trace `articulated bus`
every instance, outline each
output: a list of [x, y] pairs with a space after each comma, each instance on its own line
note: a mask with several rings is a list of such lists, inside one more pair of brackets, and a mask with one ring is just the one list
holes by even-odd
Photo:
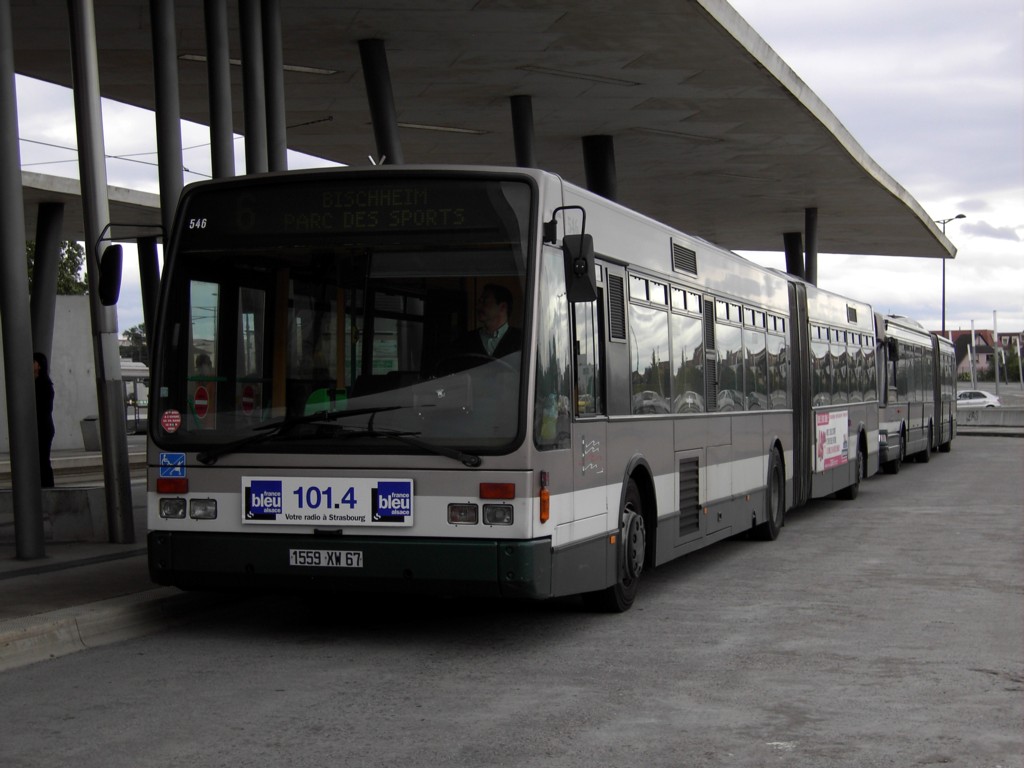
[[876, 343], [872, 309], [678, 232], [544, 172], [524, 169], [389, 166], [280, 173], [201, 182], [184, 189], [166, 254], [155, 337], [148, 459], [149, 566], [155, 582], [189, 588], [244, 586], [420, 591], [539, 598], [580, 594], [595, 608], [621, 612], [631, 606], [643, 571], [740, 532], [771, 540], [779, 534], [787, 510], [816, 497], [855, 497], [861, 480], [879, 469]]
[[900, 316], [875, 314], [875, 325], [880, 368], [878, 397], [880, 406], [879, 425], [879, 460], [883, 471], [894, 475], [908, 456], [927, 463], [933, 451], [949, 452], [956, 433], [955, 348], [950, 341], [929, 332], [916, 321]]

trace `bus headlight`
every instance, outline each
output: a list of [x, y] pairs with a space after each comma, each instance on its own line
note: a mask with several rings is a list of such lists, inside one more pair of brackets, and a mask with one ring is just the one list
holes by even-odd
[[184, 498], [161, 498], [159, 501], [159, 514], [161, 518], [168, 519], [185, 519], [186, 501]]
[[487, 525], [513, 525], [513, 506], [508, 504], [485, 504], [483, 507], [483, 522]]
[[190, 517], [193, 519], [200, 519], [211, 520], [217, 518], [217, 502], [213, 499], [192, 499], [190, 502]]
[[479, 509], [476, 504], [468, 503], [454, 504], [448, 504], [448, 520], [449, 524], [458, 525], [476, 525], [479, 521]]

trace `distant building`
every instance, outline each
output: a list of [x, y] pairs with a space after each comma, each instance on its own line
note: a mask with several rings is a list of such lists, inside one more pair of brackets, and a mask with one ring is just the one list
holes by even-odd
[[[993, 331], [989, 329], [976, 329], [974, 332], [973, 349], [975, 360], [976, 373], [980, 374], [988, 371], [994, 365], [993, 358], [996, 348]], [[957, 363], [957, 375], [965, 377], [970, 376], [971, 368], [969, 353], [972, 342], [970, 330], [948, 331], [944, 334], [938, 331], [932, 331], [938, 335], [946, 335], [954, 344]], [[1024, 333], [1017, 331], [998, 334], [997, 342], [1004, 352], [1013, 349], [1018, 349], [1021, 344]]]

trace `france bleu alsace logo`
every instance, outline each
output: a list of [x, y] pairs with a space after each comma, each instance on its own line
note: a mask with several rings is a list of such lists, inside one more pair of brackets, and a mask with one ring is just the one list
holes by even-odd
[[373, 493], [373, 506], [372, 521], [383, 523], [399, 523], [412, 514], [412, 482], [394, 482], [380, 481]]
[[245, 490], [245, 520], [277, 520], [279, 515], [283, 512], [283, 489], [281, 480], [253, 480]]

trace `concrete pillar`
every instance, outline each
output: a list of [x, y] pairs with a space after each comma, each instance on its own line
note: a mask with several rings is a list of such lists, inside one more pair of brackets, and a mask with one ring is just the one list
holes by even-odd
[[8, 425], [11, 448], [12, 498], [14, 516], [16, 557], [23, 560], [42, 558], [45, 553], [35, 413], [35, 400], [33, 383], [31, 337], [23, 331], [30, 323], [27, 276], [25, 268], [25, 230], [13, 50], [13, 35], [9, 0], [0, 0], [0, 226], [0, 321], [2, 332]]
[[235, 175], [234, 145], [229, 45], [226, 0], [205, 0], [204, 4], [206, 31], [207, 59], [212, 170], [214, 178], [227, 178]]
[[99, 236], [109, 222], [109, 216], [94, 13], [92, 0], [69, 0], [73, 86], [79, 153], [79, 166], [86, 241], [89, 293], [95, 363], [100, 433], [110, 541], [117, 543], [131, 543], [135, 541], [125, 418], [123, 385], [121, 377], [116, 308], [102, 306], [99, 297]]
[[137, 244], [143, 312], [149, 352], [152, 360], [156, 309], [158, 300], [160, 272], [156, 237], [139, 237]]
[[802, 236], [801, 232], [788, 232], [783, 234], [786, 263], [786, 272], [802, 279], [805, 275]]
[[239, 3], [242, 48], [244, 120], [246, 174], [267, 172], [268, 167], [266, 101], [261, 20], [259, 9], [253, 0], [244, 0]]
[[613, 201], [617, 199], [617, 176], [615, 164], [613, 137], [608, 135], [592, 135], [582, 137], [587, 188], [591, 191]]
[[807, 282], [817, 286], [818, 263], [817, 258], [818, 212], [817, 208], [806, 208], [805, 213], [805, 224], [806, 260], [805, 274]]
[[282, 39], [279, 0], [262, 0], [262, 22], [266, 112], [267, 116], [267, 140], [268, 166], [271, 171], [287, 171], [287, 140], [285, 94], [284, 89]]
[[181, 130], [181, 118], [176, 37], [176, 26], [173, 0], [150, 0], [150, 8], [155, 84], [155, 109], [161, 213], [165, 237], [169, 237], [175, 209], [183, 187], [183, 172]]
[[398, 129], [396, 112], [384, 41], [375, 39], [359, 40], [360, 54], [378, 154], [385, 164], [403, 164], [404, 160]]
[[32, 323], [32, 351], [44, 353], [49, 361], [51, 355], [59, 265], [62, 254], [62, 244], [61, 235], [63, 227], [64, 203], [43, 202], [38, 205], [32, 288], [32, 293], [30, 302]]
[[510, 97], [516, 163], [517, 167], [533, 168], [537, 167], [535, 155], [534, 124], [532, 105], [532, 97], [528, 95], [515, 95]]

